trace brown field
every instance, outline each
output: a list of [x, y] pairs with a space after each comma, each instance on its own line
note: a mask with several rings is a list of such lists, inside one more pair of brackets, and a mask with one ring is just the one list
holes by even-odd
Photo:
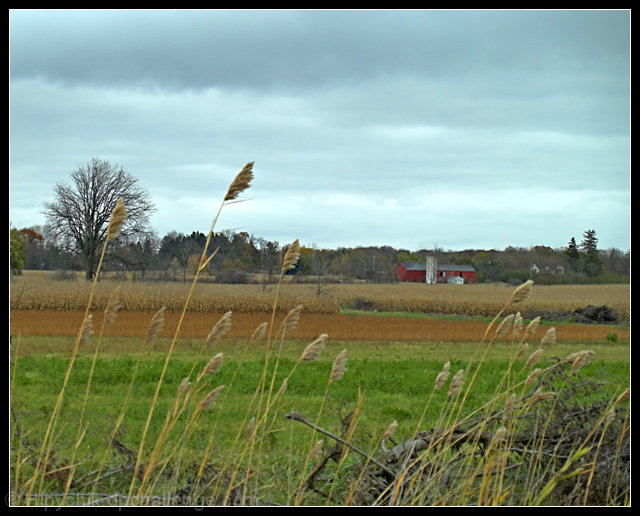
[[[297, 328], [287, 334], [288, 338], [308, 340], [326, 332], [331, 340], [406, 341], [443, 342], [476, 342], [481, 340], [488, 325], [485, 321], [474, 320], [384, 316], [307, 313], [302, 315]], [[56, 336], [62, 335], [71, 336], [76, 335], [85, 312], [80, 311], [53, 311], [17, 310], [10, 313], [12, 334]], [[105, 336], [122, 337], [145, 337], [153, 313], [124, 311], [119, 313], [115, 323], [106, 327]], [[611, 326], [600, 325], [564, 324], [556, 325], [557, 341], [604, 341], [606, 334], [612, 330]], [[204, 340], [223, 313], [211, 313], [193, 312], [186, 315], [179, 337]], [[271, 320], [268, 313], [232, 313], [232, 326], [227, 338], [249, 338], [260, 324]], [[166, 313], [162, 337], [173, 337], [179, 318], [179, 313]], [[618, 328], [613, 329], [620, 340], [629, 340], [630, 330]], [[528, 342], [535, 342], [543, 336], [549, 326], [541, 326]], [[98, 332], [102, 322], [102, 314], [97, 312], [94, 316], [94, 328]], [[276, 318], [274, 328], [278, 328], [283, 317], [280, 313]], [[497, 340], [506, 340], [502, 336]]]
[[[515, 287], [500, 284], [456, 285], [432, 285], [408, 283], [381, 284], [327, 284], [319, 296], [314, 285], [293, 283], [287, 278], [288, 283], [282, 285], [278, 306], [281, 311], [286, 312], [298, 305], [303, 305], [305, 313], [338, 314], [343, 307], [365, 307], [381, 311], [416, 312], [442, 314], [458, 314], [492, 317], [504, 306]], [[569, 311], [589, 305], [606, 305], [616, 310], [627, 321], [630, 315], [630, 285], [569, 285], [564, 286], [534, 286], [530, 299], [517, 308], [524, 314], [540, 311]], [[12, 280], [10, 291], [10, 310], [36, 310], [65, 311], [84, 310], [91, 286], [85, 281], [63, 282], [49, 280], [46, 273], [27, 271], [22, 277]], [[106, 280], [98, 283], [93, 306], [98, 311], [104, 309], [108, 298], [117, 286], [120, 291], [120, 302], [122, 311], [153, 312], [165, 306], [168, 312], [181, 312], [190, 283], [147, 283]], [[263, 288], [257, 284], [227, 285], [201, 283], [197, 285], [189, 306], [189, 312], [202, 312], [267, 313], [271, 311], [276, 288], [273, 284]]]

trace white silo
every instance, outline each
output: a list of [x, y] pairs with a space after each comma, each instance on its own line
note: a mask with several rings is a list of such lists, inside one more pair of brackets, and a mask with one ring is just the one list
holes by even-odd
[[437, 261], [435, 255], [428, 255], [426, 258], [426, 272], [425, 279], [427, 284], [435, 284], [437, 280]]

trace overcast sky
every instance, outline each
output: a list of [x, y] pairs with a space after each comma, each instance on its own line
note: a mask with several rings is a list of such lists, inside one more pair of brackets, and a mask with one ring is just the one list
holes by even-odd
[[600, 248], [630, 249], [630, 11], [337, 11], [11, 10], [9, 18], [10, 42], [10, 227], [44, 225], [43, 203], [52, 200], [55, 183], [70, 183], [70, 172], [96, 157], [124, 167], [148, 191], [157, 208], [150, 223], [160, 237], [171, 231], [206, 233], [231, 180], [248, 161], [255, 161], [253, 187], [242, 196], [249, 201], [226, 206], [216, 228], [243, 231], [285, 244], [295, 239], [322, 247], [386, 245], [413, 250], [434, 245], [449, 249], [544, 245], [563, 248], [573, 236], [579, 243], [585, 230], [595, 228]]

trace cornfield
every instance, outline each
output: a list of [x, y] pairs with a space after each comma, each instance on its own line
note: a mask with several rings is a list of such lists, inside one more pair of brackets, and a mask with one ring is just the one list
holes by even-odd
[[[301, 304], [305, 313], [336, 314], [343, 308], [361, 308], [381, 311], [468, 315], [490, 317], [500, 309], [508, 298], [513, 287], [501, 284], [457, 285], [434, 285], [403, 283], [385, 284], [327, 284], [319, 296], [314, 285], [289, 283], [282, 285], [278, 309], [284, 313]], [[521, 308], [522, 313], [547, 312], [551, 311], [568, 312], [589, 305], [605, 305], [616, 310], [620, 317], [628, 320], [630, 315], [630, 285], [556, 285], [552, 286], [535, 286], [531, 297]], [[45, 274], [26, 274], [12, 282], [10, 292], [10, 310], [40, 310], [63, 311], [84, 310], [91, 285], [80, 282], [61, 282], [48, 280]], [[104, 308], [113, 289], [119, 285], [121, 310], [130, 311], [153, 312], [164, 306], [168, 312], [181, 311], [182, 301], [190, 288], [188, 283], [162, 283], [120, 282], [105, 280], [98, 284], [95, 292], [94, 309], [99, 310]], [[273, 287], [252, 284], [228, 285], [202, 283], [198, 285], [189, 304], [189, 312], [267, 313], [272, 309]]]

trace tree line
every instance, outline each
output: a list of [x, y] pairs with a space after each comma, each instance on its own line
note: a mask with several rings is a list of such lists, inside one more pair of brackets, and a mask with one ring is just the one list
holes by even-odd
[[[374, 283], [396, 282], [396, 267], [401, 262], [423, 262], [427, 255], [435, 253], [439, 263], [473, 265], [479, 282], [504, 282], [517, 284], [532, 278], [539, 284], [595, 283], [617, 283], [629, 281], [630, 253], [613, 248], [603, 250], [597, 249], [594, 230], [587, 230], [580, 245], [572, 237], [567, 247], [556, 249], [541, 245], [530, 247], [510, 247], [500, 250], [469, 249], [457, 251], [437, 249], [424, 249], [413, 251], [386, 246], [346, 247], [326, 249], [313, 245], [301, 246], [299, 262], [292, 271], [298, 281], [362, 281]], [[197, 267], [207, 236], [197, 230], [188, 235], [173, 231], [160, 238], [152, 232], [140, 237], [119, 238], [106, 255], [103, 269], [112, 276], [142, 280], [186, 281]], [[276, 241], [272, 241], [244, 232], [223, 231], [212, 236], [211, 247], [217, 251], [206, 272], [211, 281], [227, 283], [243, 283], [251, 281], [254, 274], [260, 273], [260, 281], [269, 282], [277, 277], [286, 247]], [[86, 265], [81, 256], [73, 252], [44, 226], [11, 230], [12, 269], [16, 273], [23, 269], [57, 271], [63, 280], [65, 271], [82, 271]]]
[[[106, 233], [109, 217], [118, 198], [122, 198], [127, 210], [126, 221], [115, 243], [107, 250], [103, 270], [113, 275], [144, 280], [186, 281], [197, 266], [208, 235], [195, 231], [185, 234], [173, 231], [160, 238], [149, 225], [149, 218], [155, 207], [148, 193], [138, 185], [138, 180], [119, 166], [93, 157], [86, 165], [79, 166], [71, 175], [72, 185], [57, 184], [54, 190], [54, 200], [43, 205], [47, 223], [43, 226], [10, 230], [10, 266], [14, 275], [25, 269], [57, 271], [59, 278], [71, 277], [68, 271], [84, 271], [87, 281], [93, 278]], [[539, 284], [563, 283], [629, 282], [630, 254], [613, 248], [605, 250], [598, 249], [596, 231], [585, 230], [579, 245], [572, 236], [566, 248], [556, 249], [541, 245], [527, 248], [508, 247], [502, 250], [471, 249], [460, 251], [447, 251], [440, 249], [424, 249], [417, 251], [381, 246], [323, 249], [313, 243], [301, 248], [299, 261], [291, 272], [298, 280], [313, 277], [320, 293], [323, 283], [334, 281], [392, 282], [396, 280], [396, 267], [401, 262], [420, 262], [434, 252], [439, 263], [473, 265], [479, 282], [505, 282], [517, 284], [532, 278]], [[214, 234], [209, 248], [217, 250], [206, 271], [212, 281], [239, 283], [250, 281], [253, 274], [260, 273], [260, 281], [268, 283], [277, 276], [285, 249], [284, 245], [245, 232], [223, 231]]]

